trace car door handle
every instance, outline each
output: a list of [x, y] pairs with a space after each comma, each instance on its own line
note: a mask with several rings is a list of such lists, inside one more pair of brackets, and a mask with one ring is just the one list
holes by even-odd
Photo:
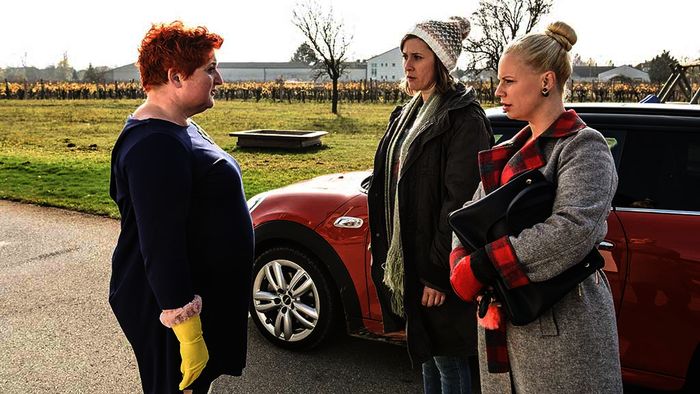
[[598, 248], [599, 250], [608, 251], [612, 251], [614, 247], [614, 244], [611, 242], [607, 241], [603, 241], [598, 244]]
[[334, 221], [334, 226], [340, 228], [361, 228], [364, 222], [363, 219], [355, 217], [345, 216], [341, 216]]

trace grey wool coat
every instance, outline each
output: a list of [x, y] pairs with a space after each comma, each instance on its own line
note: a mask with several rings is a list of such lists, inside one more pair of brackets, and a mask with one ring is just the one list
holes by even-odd
[[[482, 393], [505, 393], [514, 388], [516, 393], [622, 393], [622, 388], [615, 312], [609, 283], [602, 272], [597, 272], [582, 283], [537, 320], [525, 326], [514, 326], [508, 322], [506, 329], [507, 350], [510, 363], [510, 373], [488, 373], [484, 328], [478, 327], [478, 342]], [[562, 137], [554, 137], [546, 132], [536, 142], [543, 162], [522, 170], [538, 168], [546, 178], [557, 186], [552, 215], [543, 222], [509, 238], [521, 268], [530, 281], [541, 281], [554, 277], [581, 260], [598, 243], [602, 241], [607, 231], [606, 221], [617, 185], [617, 174], [612, 156], [604, 138], [598, 131], [588, 127], [579, 119], [581, 127]], [[515, 137], [498, 146], [512, 144], [523, 134], [530, 135], [530, 129], [526, 128]], [[485, 197], [483, 181], [475, 193], [473, 201]], [[461, 246], [453, 235], [453, 247]]]

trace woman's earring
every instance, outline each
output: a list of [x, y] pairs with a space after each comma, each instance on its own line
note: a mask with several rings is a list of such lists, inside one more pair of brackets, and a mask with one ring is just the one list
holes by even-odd
[[549, 95], [549, 90], [547, 88], [543, 88], [541, 92], [542, 96], [544, 97], [548, 97]]

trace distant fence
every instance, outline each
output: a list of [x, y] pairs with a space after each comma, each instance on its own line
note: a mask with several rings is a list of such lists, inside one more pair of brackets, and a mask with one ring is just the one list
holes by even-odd
[[[0, 87], [0, 99], [38, 100], [43, 99], [76, 100], [93, 99], [144, 99], [145, 95], [138, 81], [99, 83], [58, 82], [41, 81], [20, 83], [4, 81], [4, 86]], [[216, 97], [220, 100], [263, 101], [296, 103], [317, 102], [330, 102], [332, 93], [331, 83], [293, 82], [240, 82], [226, 83], [218, 87]], [[649, 94], [657, 93], [662, 88], [660, 84], [632, 82], [582, 82], [570, 81], [567, 85], [569, 101], [586, 102], [594, 101], [603, 102], [638, 102]], [[402, 103], [408, 99], [408, 95], [401, 90], [398, 83], [371, 81], [339, 82], [339, 101], [344, 102], [369, 103]], [[494, 96], [496, 82], [490, 81], [466, 82], [474, 88], [480, 101], [485, 102], [499, 101]], [[683, 100], [680, 95], [670, 101]], [[694, 90], [698, 90], [698, 84], [694, 82]]]

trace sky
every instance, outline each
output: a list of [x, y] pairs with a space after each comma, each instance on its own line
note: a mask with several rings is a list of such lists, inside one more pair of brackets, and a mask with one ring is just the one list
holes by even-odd
[[[2, 6], [3, 17], [0, 26], [0, 67], [34, 66], [40, 68], [58, 63], [66, 52], [70, 64], [77, 69], [85, 69], [89, 65], [115, 67], [135, 62], [140, 41], [152, 23], [167, 22], [178, 19], [189, 25], [202, 25], [224, 37], [224, 44], [217, 54], [219, 62], [266, 62], [287, 61], [305, 38], [290, 21], [297, 0], [190, 1], [174, 0], [122, 0], [106, 2], [99, 1], [71, 0], [39, 2], [14, 0], [4, 0]], [[543, 30], [547, 23], [557, 20], [565, 21], [575, 29], [579, 40], [571, 52], [586, 60], [593, 57], [601, 66], [611, 61], [616, 65], [635, 64], [650, 59], [666, 50], [679, 59], [700, 59], [700, 44], [697, 27], [693, 28], [700, 10], [700, 2], [692, 0], [555, 0], [551, 13], [545, 16], [536, 30]], [[317, 0], [324, 6], [332, 6], [336, 17], [343, 21], [349, 34], [353, 37], [349, 52], [349, 60], [366, 59], [397, 46], [403, 34], [419, 21], [429, 19], [445, 19], [452, 15], [470, 16], [477, 8], [479, 0]], [[463, 54], [458, 63], [463, 69], [466, 64]]]

